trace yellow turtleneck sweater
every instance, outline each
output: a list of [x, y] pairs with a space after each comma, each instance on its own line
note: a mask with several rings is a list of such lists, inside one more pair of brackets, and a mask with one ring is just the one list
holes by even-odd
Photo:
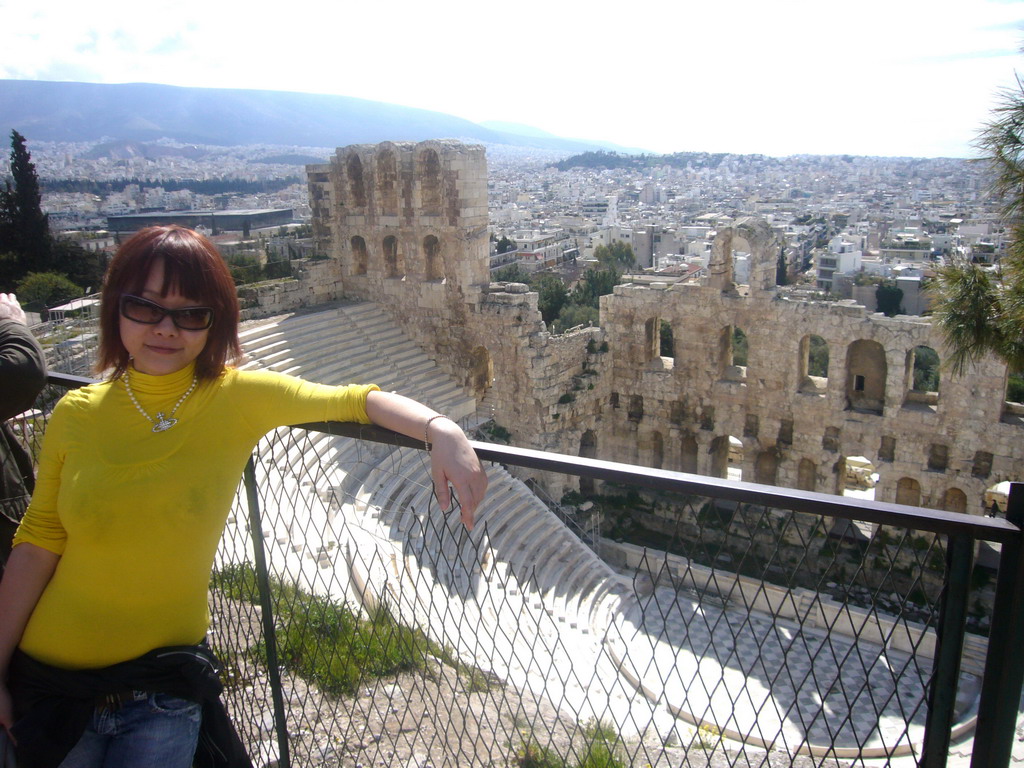
[[[328, 387], [275, 373], [228, 370], [215, 380], [199, 384], [174, 415], [180, 421], [169, 430], [157, 434], [129, 398], [122, 379], [70, 391], [53, 410], [40, 456], [36, 491], [13, 543], [29, 542], [62, 556], [26, 627], [19, 648], [38, 660], [65, 668], [94, 668], [128, 660], [160, 646], [198, 643], [207, 631], [207, 585], [216, 549], [243, 468], [256, 442], [269, 430], [284, 425], [326, 420], [369, 422], [364, 405], [371, 386]], [[163, 377], [130, 372], [132, 392], [149, 415], [170, 411], [192, 382], [193, 366]]]

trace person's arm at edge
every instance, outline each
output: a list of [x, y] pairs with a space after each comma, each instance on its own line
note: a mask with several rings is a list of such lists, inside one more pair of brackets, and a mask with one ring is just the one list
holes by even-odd
[[444, 510], [451, 506], [450, 484], [454, 489], [461, 506], [461, 519], [467, 530], [472, 530], [476, 510], [485, 495], [488, 481], [485, 473], [463, 430], [449, 418], [431, 418], [439, 415], [436, 411], [412, 399], [393, 393], [372, 391], [367, 394], [366, 413], [373, 423], [415, 439], [426, 439], [431, 445], [431, 473], [438, 502]]
[[0, 420], [6, 420], [31, 407], [38, 393], [46, 383], [46, 369], [44, 353], [31, 331], [27, 328], [25, 315], [13, 294], [0, 293]]
[[8, 559], [0, 586], [0, 726], [8, 730], [13, 724], [13, 714], [11, 701], [7, 688], [7, 671], [12, 654], [20, 641], [26, 625], [43, 591], [49, 582], [60, 559], [59, 555], [29, 543], [22, 543], [15, 546]]

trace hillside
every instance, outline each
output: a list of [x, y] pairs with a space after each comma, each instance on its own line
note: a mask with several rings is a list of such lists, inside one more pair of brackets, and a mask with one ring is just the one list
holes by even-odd
[[356, 143], [447, 138], [569, 152], [578, 152], [598, 148], [598, 143], [563, 139], [546, 135], [524, 135], [488, 128], [448, 114], [347, 97], [292, 92], [191, 88], [151, 84], [99, 84], [19, 80], [0, 80], [0, 129], [5, 135], [12, 127], [33, 141], [95, 141], [107, 139], [143, 142], [166, 138], [181, 142], [227, 146], [266, 144], [289, 146], [332, 147]]

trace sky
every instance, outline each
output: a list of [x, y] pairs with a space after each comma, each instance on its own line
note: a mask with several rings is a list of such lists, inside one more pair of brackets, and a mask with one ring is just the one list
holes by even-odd
[[186, 86], [282, 90], [344, 95], [448, 113], [477, 122], [493, 120], [528, 125], [564, 137], [606, 141], [654, 152], [697, 151], [746, 153], [972, 157], [978, 153], [971, 145], [1004, 89], [1016, 87], [1015, 70], [1024, 75], [1024, 0], [811, 0], [712, 0], [698, 4], [689, 0], [521, 0], [512, 3], [483, 0], [328, 0], [246, 4], [221, 0], [36, 0], [0, 0], [0, 78], [114, 83], [147, 82]]

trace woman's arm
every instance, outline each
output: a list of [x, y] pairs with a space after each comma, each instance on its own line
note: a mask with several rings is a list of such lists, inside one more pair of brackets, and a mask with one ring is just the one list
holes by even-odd
[[451, 505], [450, 485], [454, 489], [461, 507], [461, 520], [468, 530], [472, 529], [476, 510], [486, 492], [488, 479], [465, 434], [459, 426], [446, 417], [436, 418], [437, 412], [414, 400], [397, 394], [371, 390], [367, 396], [366, 412], [373, 423], [416, 439], [424, 439], [431, 444], [431, 472], [436, 496], [442, 508], [447, 510]]
[[11, 702], [6, 686], [7, 670], [11, 656], [20, 641], [31, 614], [58, 564], [60, 556], [30, 543], [22, 543], [14, 548], [7, 562], [0, 586], [0, 726], [8, 729], [14, 724]]

